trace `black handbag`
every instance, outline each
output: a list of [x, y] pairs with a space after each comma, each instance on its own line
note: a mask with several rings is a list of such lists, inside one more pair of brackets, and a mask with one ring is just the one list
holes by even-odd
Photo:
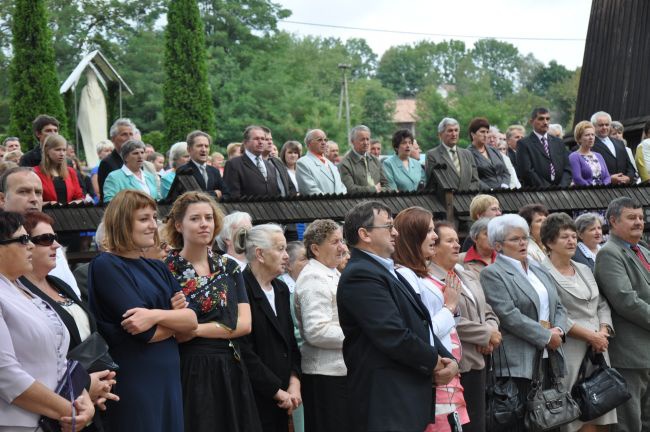
[[[524, 406], [519, 396], [518, 387], [512, 379], [504, 347], [502, 343], [497, 350], [499, 358], [499, 376], [497, 376], [494, 364], [493, 354], [490, 355], [488, 360], [486, 394], [486, 428], [487, 432], [496, 431], [494, 432], [507, 430], [522, 419], [524, 412]], [[508, 375], [504, 377], [502, 365], [505, 362]]]
[[[64, 376], [58, 384], [55, 393], [70, 401], [73, 405], [78, 395], [79, 397], [90, 384], [90, 377], [80, 363], [74, 360], [68, 360], [66, 370]], [[59, 421], [42, 415], [39, 420], [39, 427], [45, 432], [61, 432], [61, 427]], [[73, 423], [73, 431], [76, 429]]]
[[115, 371], [119, 370], [119, 366], [114, 362], [109, 353], [109, 348], [105, 340], [98, 332], [94, 332], [87, 338], [73, 349], [68, 352], [68, 358], [79, 362], [82, 367], [89, 373], [97, 372], [107, 370]]
[[[631, 398], [626, 382], [617, 370], [608, 366], [602, 353], [596, 353], [590, 348], [589, 348], [581, 364], [576, 382], [571, 391], [572, 396], [580, 408], [581, 412], [580, 420], [585, 421], [589, 421], [599, 417], [624, 403]], [[588, 377], [585, 378], [587, 362], [589, 361], [598, 368]]]
[[[524, 420], [527, 431], [538, 432], [556, 428], [569, 423], [579, 418], [581, 413], [580, 409], [569, 393], [564, 390], [560, 379], [553, 374], [553, 367], [549, 368], [551, 371], [550, 382], [551, 380], [551, 387], [547, 389], [543, 389], [543, 378], [542, 365], [543, 351], [541, 351], [536, 359], [532, 387], [527, 397], [526, 412]], [[554, 353], [549, 353], [549, 361], [554, 362]]]

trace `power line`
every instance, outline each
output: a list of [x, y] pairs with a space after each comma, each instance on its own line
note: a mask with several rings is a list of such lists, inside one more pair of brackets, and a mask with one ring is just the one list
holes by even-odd
[[320, 27], [340, 29], [382, 33], [400, 34], [422, 36], [467, 39], [485, 39], [487, 38], [505, 40], [517, 40], [540, 41], [555, 41], [584, 42], [586, 39], [574, 38], [552, 38], [530, 37], [504, 36], [490, 36], [472, 35], [450, 34], [443, 34], [405, 31], [382, 29], [365, 28], [317, 23], [313, 23], [289, 20], [279, 20], [279, 22], [291, 24]]

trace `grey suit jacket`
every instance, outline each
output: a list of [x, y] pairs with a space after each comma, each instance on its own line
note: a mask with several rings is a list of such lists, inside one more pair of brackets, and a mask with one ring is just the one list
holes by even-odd
[[[462, 347], [462, 355], [459, 365], [460, 372], [463, 373], [472, 370], [482, 370], [485, 366], [484, 356], [476, 350], [476, 346], [487, 346], [493, 331], [499, 327], [499, 320], [492, 308], [486, 301], [484, 293], [479, 281], [469, 272], [462, 270], [457, 265], [455, 271], [463, 283], [465, 288], [460, 292], [460, 298], [458, 303], [460, 311], [460, 317], [455, 325]], [[444, 269], [432, 263], [429, 267], [430, 273], [440, 280], [444, 281], [447, 273]], [[465, 291], [466, 287], [470, 293]]]
[[499, 151], [489, 146], [485, 146], [489, 159], [487, 159], [472, 145], [467, 149], [472, 153], [477, 168], [481, 189], [485, 190], [496, 189], [503, 189], [503, 185], [509, 186], [510, 180], [510, 174], [506, 166], [502, 156]]
[[[601, 292], [607, 299], [611, 307], [612, 321], [616, 329], [617, 337], [612, 340], [609, 346], [610, 357], [613, 367], [649, 369], [650, 365], [650, 333], [650, 273], [643, 266], [640, 260], [624, 241], [610, 233], [610, 238], [597, 254], [594, 275]], [[639, 245], [646, 259], [650, 262], [650, 251], [644, 247]]]
[[[355, 152], [350, 150], [343, 159], [338, 166], [342, 181], [346, 188], [348, 193], [375, 193], [376, 191], [374, 184], [380, 183], [382, 190], [386, 190], [387, 180], [384, 174], [382, 164], [375, 156], [368, 154], [366, 158], [368, 165], [368, 170], [366, 173], [366, 167], [362, 156]], [[368, 174], [372, 179], [374, 185], [369, 185], [368, 180]]]
[[315, 156], [310, 151], [304, 156], [297, 161], [296, 176], [299, 192], [302, 195], [333, 194], [344, 194], [348, 192], [342, 181], [337, 167], [328, 160], [326, 166]]
[[456, 171], [448, 152], [444, 146], [446, 144], [441, 144], [426, 153], [426, 158], [425, 167], [427, 179], [427, 189], [436, 189], [440, 187], [450, 187], [460, 191], [464, 191], [468, 190], [475, 191], [479, 191], [479, 181], [477, 169], [472, 155], [468, 150], [457, 147], [460, 166], [460, 176]]
[[[514, 377], [532, 379], [535, 360], [540, 350], [544, 349], [551, 337], [551, 332], [540, 325], [539, 310], [540, 306], [538, 294], [525, 276], [499, 253], [495, 262], [481, 271], [480, 280], [487, 300], [500, 320], [500, 328], [511, 374]], [[568, 330], [566, 310], [559, 299], [555, 282], [548, 272], [539, 265], [529, 260], [529, 268], [547, 289], [549, 299], [550, 321], [553, 327], [559, 327], [565, 334]], [[497, 375], [508, 375], [505, 364], [501, 366], [499, 356], [494, 356]], [[564, 370], [562, 359], [562, 350], [549, 351], [549, 355], [560, 354], [556, 356], [561, 363], [560, 370]]]

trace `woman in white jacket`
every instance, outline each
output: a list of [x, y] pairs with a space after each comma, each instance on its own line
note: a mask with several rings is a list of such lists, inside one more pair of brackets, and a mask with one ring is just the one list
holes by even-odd
[[301, 347], [302, 363], [302, 395], [304, 406], [305, 430], [312, 432], [336, 432], [347, 429], [346, 409], [347, 401], [346, 379], [347, 371], [343, 358], [342, 348], [344, 336], [339, 323], [336, 296], [340, 274], [337, 268], [345, 253], [341, 229], [337, 223], [331, 220], [315, 220], [304, 233], [305, 248], [309, 261], [298, 277], [294, 294], [295, 310], [297, 324], [304, 342]]

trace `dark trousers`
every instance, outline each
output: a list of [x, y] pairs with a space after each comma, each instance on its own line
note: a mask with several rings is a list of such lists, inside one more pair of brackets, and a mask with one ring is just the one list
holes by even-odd
[[485, 418], [486, 414], [486, 403], [485, 399], [486, 385], [486, 370], [484, 368], [480, 370], [471, 370], [467, 372], [462, 372], [460, 380], [464, 389], [463, 393], [470, 421], [469, 423], [463, 425], [463, 432], [485, 432], [486, 428]]
[[348, 401], [347, 392], [347, 377], [343, 376], [332, 376], [303, 374], [301, 378], [301, 391], [304, 407], [305, 432], [343, 432], [348, 430], [347, 411], [347, 405]]

